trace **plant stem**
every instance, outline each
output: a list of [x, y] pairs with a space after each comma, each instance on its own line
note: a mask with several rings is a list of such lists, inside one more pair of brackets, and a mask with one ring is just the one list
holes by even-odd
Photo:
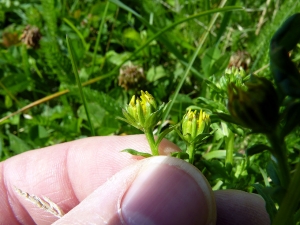
[[279, 137], [278, 132], [274, 132], [272, 133], [267, 135], [267, 137], [273, 149], [272, 154], [273, 155], [275, 159], [275, 163], [276, 163], [278, 167], [278, 171], [281, 183], [281, 186], [286, 190], [287, 190], [290, 180], [290, 172], [288, 164], [287, 152], [286, 147], [284, 141], [284, 139]]
[[228, 129], [228, 136], [225, 140], [226, 151], [226, 155], [225, 164], [227, 165], [228, 163], [232, 165], [233, 163], [233, 159], [234, 143], [234, 136], [233, 132], [230, 132], [232, 131]]
[[30, 70], [30, 66], [28, 60], [28, 54], [26, 45], [23, 44], [21, 47], [21, 52], [22, 58], [23, 68], [25, 73], [28, 78], [31, 77]]
[[273, 225], [290, 224], [292, 218], [298, 205], [300, 198], [299, 185], [300, 187], [300, 161], [297, 165], [295, 174], [294, 174], [287, 192], [281, 204], [278, 212], [274, 220]]
[[153, 156], [157, 156], [159, 155], [158, 148], [158, 147], [155, 142], [154, 136], [152, 132], [152, 130], [148, 129], [146, 130], [144, 131], [146, 132], [144, 132], [146, 136], [148, 142]]
[[195, 150], [195, 145], [194, 143], [190, 144], [191, 143], [187, 144], [187, 152], [189, 156], [189, 163], [192, 164], [193, 164], [194, 160]]

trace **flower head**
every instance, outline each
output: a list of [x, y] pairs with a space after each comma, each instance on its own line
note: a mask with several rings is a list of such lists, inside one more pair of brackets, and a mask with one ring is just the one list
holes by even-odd
[[207, 132], [208, 129], [210, 124], [210, 119], [208, 114], [201, 110], [198, 114], [196, 110], [194, 111], [190, 110], [184, 115], [182, 123], [182, 130], [183, 136], [185, 140], [186, 141], [190, 143], [194, 141], [198, 135]]
[[253, 76], [251, 80], [245, 84], [245, 90], [241, 87], [237, 87], [234, 83], [228, 84], [228, 93], [229, 97], [228, 102], [228, 109], [233, 118], [238, 122], [243, 125], [255, 131], [264, 132], [266, 133], [272, 131], [276, 127], [278, 119], [279, 110], [279, 106], [277, 94], [271, 82], [265, 78]]
[[147, 92], [141, 91], [141, 95], [140, 98], [136, 98], [135, 94], [129, 103], [123, 111], [123, 114], [125, 118], [118, 118], [143, 131], [154, 128], [155, 125], [160, 121], [164, 108], [164, 104], [163, 104], [158, 107], [156, 102], [154, 98], [151, 94]]

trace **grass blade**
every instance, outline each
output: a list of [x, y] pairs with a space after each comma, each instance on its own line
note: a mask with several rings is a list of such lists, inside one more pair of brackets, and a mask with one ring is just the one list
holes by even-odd
[[103, 15], [99, 28], [97, 37], [96, 42], [94, 49], [92, 64], [92, 70], [91, 74], [92, 74], [94, 69], [96, 58], [97, 49], [98, 49], [101, 36], [101, 35], [103, 28], [104, 24], [108, 9], [109, 5], [109, 1], [107, 1], [106, 4]]
[[87, 117], [88, 121], [91, 131], [92, 136], [95, 136], [95, 132], [93, 126], [93, 125], [91, 122], [91, 120], [85, 97], [83, 93], [82, 86], [78, 72], [77, 64], [75, 60], [74, 53], [74, 51], [72, 45], [68, 36], [66, 36], [66, 40], [71, 60], [74, 73], [74, 75], [75, 75], [78, 87], [83, 103]]
[[69, 25], [74, 31], [78, 36], [82, 42], [83, 45], [86, 52], [88, 49], [88, 45], [85, 40], [82, 34], [81, 33], [75, 26], [71, 21], [66, 18], [63, 18], [63, 21]]
[[[203, 35], [200, 40], [200, 42], [189, 63], [187, 68], [186, 68], [185, 72], [175, 90], [173, 100], [176, 99], [182, 86], [184, 82], [191, 70], [192, 66], [198, 55], [204, 43], [218, 16], [218, 13], [214, 15], [208, 27], [208, 29]], [[174, 101], [171, 101], [166, 110], [166, 113], [165, 113], [161, 124], [165, 121], [169, 114], [172, 107], [174, 103]], [[219, 12], [223, 11], [225, 7], [224, 8], [214, 9], [216, 10], [211, 10], [201, 13], [202, 15], [206, 15], [211, 14], [214, 12]], [[191, 16], [191, 17], [178, 21], [173, 24], [174, 26], [178, 24], [182, 21], [185, 20], [190, 19], [195, 16]], [[225, 3], [225, 1], [222, 1], [220, 5], [221, 8]], [[159, 134], [162, 127], [161, 125], [160, 126], [158, 129], [158, 134]], [[232, 7], [235, 8], [240, 9], [240, 7]]]

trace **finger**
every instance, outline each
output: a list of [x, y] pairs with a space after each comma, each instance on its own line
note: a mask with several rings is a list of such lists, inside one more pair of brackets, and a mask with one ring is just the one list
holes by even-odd
[[[0, 215], [7, 215], [0, 217], [0, 224], [8, 224], [8, 220], [12, 224], [19, 222], [23, 224], [49, 224], [58, 219], [33, 205], [16, 194], [14, 190], [14, 186], [32, 194], [39, 196], [46, 196], [56, 203], [66, 212], [73, 208], [81, 201], [98, 187], [104, 183], [117, 172], [129, 165], [141, 159], [141, 157], [134, 157], [127, 153], [120, 153], [122, 149], [130, 148], [145, 152], [150, 152], [149, 146], [144, 135], [118, 137], [114, 136], [106, 137], [96, 137], [83, 139], [37, 150], [27, 152], [11, 158], [5, 161], [0, 164], [0, 194]], [[160, 144], [160, 153], [163, 154], [179, 149], [173, 144], [165, 140]]]
[[56, 222], [55, 225], [66, 224], [110, 224], [114, 225], [125, 224], [131, 225], [150, 224], [178, 225], [187, 224], [192, 225], [196, 224], [198, 225], [215, 224], [216, 216], [216, 207], [213, 193], [207, 181], [200, 171], [185, 161], [175, 158], [163, 156], [159, 156], [142, 160], [127, 168], [119, 172], [85, 199], [61, 219]]
[[258, 195], [236, 190], [222, 190], [217, 192], [216, 190], [215, 195], [217, 207], [217, 225], [254, 225], [252, 224], [259, 225], [267, 225], [271, 224], [268, 214], [265, 208], [265, 201]]

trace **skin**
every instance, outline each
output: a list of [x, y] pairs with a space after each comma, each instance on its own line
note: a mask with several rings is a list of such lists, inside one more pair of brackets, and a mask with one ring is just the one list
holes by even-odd
[[[78, 140], [23, 153], [0, 163], [0, 224], [65, 224], [131, 224], [146, 224], [175, 224], [179, 224], [183, 221], [189, 220], [189, 224], [232, 224], [253, 224], [262, 225], [270, 223], [262, 198], [256, 195], [234, 190], [230, 190], [213, 192], [203, 175], [196, 168], [181, 160], [165, 156], [153, 157], [146, 159], [119, 152], [123, 149], [130, 148], [150, 153], [149, 147], [144, 135], [95, 137]], [[63, 209], [68, 214], [59, 219], [37, 207], [16, 193], [14, 186], [39, 197], [44, 196], [49, 198]], [[167, 155], [171, 152], [179, 150], [177, 146], [167, 140], [163, 140], [159, 147], [160, 155]]]

